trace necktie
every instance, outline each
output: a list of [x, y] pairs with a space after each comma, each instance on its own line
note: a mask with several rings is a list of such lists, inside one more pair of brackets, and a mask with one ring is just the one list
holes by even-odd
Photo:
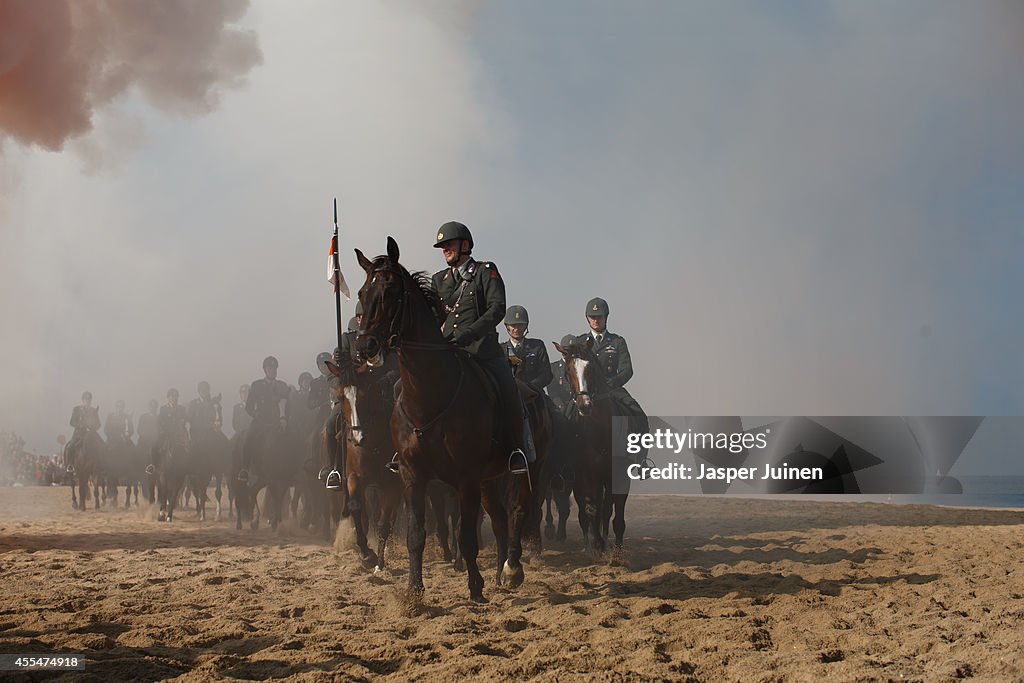
[[595, 344], [599, 347], [602, 341], [603, 337], [603, 335], [602, 334], [598, 334], [595, 338]]

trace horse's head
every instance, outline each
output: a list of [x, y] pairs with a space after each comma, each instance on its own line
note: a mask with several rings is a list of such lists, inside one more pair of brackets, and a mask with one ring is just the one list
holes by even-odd
[[398, 348], [402, 342], [409, 342], [407, 346], [447, 350], [449, 347], [441, 336], [440, 328], [443, 306], [431, 283], [430, 276], [423, 272], [411, 273], [399, 263], [399, 248], [394, 239], [388, 236], [387, 253], [371, 261], [357, 248], [355, 252], [361, 266], [366, 272], [366, 279], [359, 291], [359, 300], [363, 310], [363, 317], [357, 334], [356, 347], [358, 354], [372, 367], [379, 367], [383, 362], [383, 351]]
[[605, 386], [603, 370], [600, 363], [593, 351], [593, 339], [588, 335], [583, 342], [577, 342], [564, 346], [556, 342], [552, 342], [557, 350], [563, 355], [565, 366], [565, 373], [575, 406], [581, 416], [585, 417], [591, 414], [596, 393]]
[[362, 399], [367, 395], [367, 379], [366, 366], [357, 367], [350, 357], [345, 356], [339, 364], [329, 360], [324, 362], [329, 372], [337, 378], [337, 382], [332, 384], [333, 398], [339, 405], [343, 416], [349, 426], [349, 437], [356, 446], [361, 445], [365, 434], [365, 429], [362, 419], [360, 410], [365, 403]]
[[385, 350], [396, 346], [402, 331], [406, 308], [406, 272], [399, 262], [399, 247], [390, 235], [387, 240], [387, 254], [371, 261], [357, 248], [355, 252], [359, 263], [366, 273], [366, 279], [358, 294], [363, 310], [362, 323], [357, 333], [356, 349], [364, 358], [375, 359]]

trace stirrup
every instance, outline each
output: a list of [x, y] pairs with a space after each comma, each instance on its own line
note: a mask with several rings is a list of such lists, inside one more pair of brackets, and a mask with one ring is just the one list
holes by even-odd
[[341, 476], [339, 470], [332, 470], [327, 474], [326, 481], [326, 488], [330, 490], [341, 489]]
[[520, 449], [514, 449], [509, 457], [508, 466], [509, 472], [515, 474], [529, 474], [529, 465], [526, 454]]
[[328, 471], [326, 467], [322, 467], [319, 471], [317, 477], [318, 481], [325, 481], [328, 476]]
[[237, 477], [238, 482], [247, 483], [248, 481], [248, 476], [249, 474], [247, 469], [244, 468], [239, 470]]
[[153, 464], [149, 464], [145, 469], [145, 473], [148, 475], [154, 475], [155, 473], [155, 467]]
[[386, 464], [386, 468], [391, 472], [397, 474], [399, 473], [400, 469], [398, 457], [398, 453], [396, 451], [391, 460]]

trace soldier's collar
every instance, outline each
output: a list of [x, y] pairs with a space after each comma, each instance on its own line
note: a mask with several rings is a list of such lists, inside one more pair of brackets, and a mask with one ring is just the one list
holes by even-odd
[[463, 279], [470, 279], [476, 270], [477, 264], [470, 255], [464, 263], [456, 268], [454, 268]]

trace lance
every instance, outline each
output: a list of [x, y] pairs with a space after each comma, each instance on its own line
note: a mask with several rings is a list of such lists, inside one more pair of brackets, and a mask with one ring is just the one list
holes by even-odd
[[334, 219], [333, 250], [334, 288], [336, 311], [337, 341], [337, 348], [342, 349], [342, 337], [343, 333], [341, 303], [341, 278], [339, 258], [339, 235], [337, 205], [337, 200], [335, 196], [334, 201]]

